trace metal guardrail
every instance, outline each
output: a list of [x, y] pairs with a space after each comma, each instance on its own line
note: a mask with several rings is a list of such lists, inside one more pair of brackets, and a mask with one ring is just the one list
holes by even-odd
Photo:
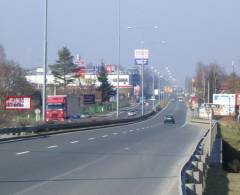
[[218, 124], [215, 120], [213, 123], [210, 123], [210, 127], [198, 144], [195, 150], [188, 161], [184, 166], [181, 171], [181, 190], [180, 194], [185, 195], [202, 195], [204, 191], [206, 184], [206, 180], [207, 170], [210, 164], [215, 163], [222, 163], [221, 149], [216, 152], [221, 154], [217, 155], [216, 154], [214, 150], [214, 145], [216, 140], [218, 129]]
[[[47, 124], [32, 126], [28, 126], [9, 128], [4, 128], [0, 129], [0, 135], [8, 135], [13, 136], [12, 139], [16, 133], [18, 137], [24, 136], [24, 133], [31, 133], [34, 135], [38, 135], [42, 133], [49, 133], [53, 132], [57, 133], [63, 130], [69, 130], [73, 129], [84, 130], [91, 129], [97, 127], [116, 126], [133, 122], [142, 121], [140, 120], [146, 119], [152, 116], [158, 112], [153, 111], [143, 116], [130, 118], [125, 119], [105, 120], [101, 121], [85, 122], [75, 122], [59, 124]], [[7, 138], [10, 139], [11, 137]]]

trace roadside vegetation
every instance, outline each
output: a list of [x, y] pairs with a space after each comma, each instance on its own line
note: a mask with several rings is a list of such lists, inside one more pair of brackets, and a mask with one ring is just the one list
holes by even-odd
[[220, 136], [222, 136], [223, 142], [223, 162], [222, 166], [218, 165], [213, 165], [209, 168], [206, 182], [207, 184], [206, 189], [204, 194], [207, 195], [217, 194], [220, 195], [240, 195], [240, 124], [231, 119], [227, 118], [220, 121]]

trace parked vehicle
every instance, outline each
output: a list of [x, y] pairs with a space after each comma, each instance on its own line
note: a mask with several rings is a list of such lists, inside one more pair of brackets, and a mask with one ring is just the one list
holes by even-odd
[[171, 115], [167, 115], [165, 116], [164, 117], [164, 124], [170, 123], [171, 124], [175, 124], [175, 120], [173, 116]]
[[80, 116], [81, 111], [80, 104], [80, 98], [79, 96], [69, 95], [57, 95], [53, 96], [48, 96], [47, 100], [46, 119], [48, 121], [63, 121], [70, 118], [77, 116]]

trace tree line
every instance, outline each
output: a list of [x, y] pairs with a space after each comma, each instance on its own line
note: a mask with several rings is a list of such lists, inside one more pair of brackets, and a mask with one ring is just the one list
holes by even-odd
[[223, 67], [216, 63], [205, 64], [203, 63], [198, 63], [195, 70], [196, 72], [194, 77], [186, 77], [185, 84], [185, 88], [189, 91], [196, 94], [199, 98], [200, 102], [212, 102], [212, 97], [214, 93], [236, 93], [240, 92], [240, 78], [237, 74], [234, 69], [231, 73], [226, 73], [225, 69]]

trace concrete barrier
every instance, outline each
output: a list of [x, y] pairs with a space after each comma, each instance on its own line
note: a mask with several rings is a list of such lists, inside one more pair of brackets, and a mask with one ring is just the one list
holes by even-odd
[[[44, 134], [44, 135], [49, 134], [56, 134], [61, 132], [62, 133], [68, 131], [85, 130], [92, 129], [98, 127], [98, 128], [105, 127], [117, 126], [136, 122], [148, 119], [157, 113], [159, 113], [155, 111], [151, 111], [153, 112], [148, 113], [143, 116], [124, 119], [105, 120], [101, 121], [87, 122], [64, 123], [58, 124], [46, 124], [34, 126], [27, 126], [8, 128], [4, 128], [0, 129], [0, 141], [3, 140], [15, 139], [17, 138], [26, 137], [27, 133], [29, 138], [31, 136], [36, 136]], [[6, 135], [10, 135], [8, 137], [4, 136]]]
[[[222, 163], [221, 154], [222, 153], [221, 144], [217, 144], [215, 143], [217, 142], [219, 143], [219, 138], [216, 139], [218, 126], [217, 122], [212, 122], [209, 129], [207, 132], [200, 141], [197, 146], [194, 152], [187, 163], [183, 166], [181, 173], [181, 190], [180, 194], [185, 195], [202, 195], [204, 191], [206, 184], [206, 179], [207, 169], [211, 163]], [[220, 157], [221, 158], [216, 158], [216, 156]], [[219, 153], [219, 155], [216, 155], [216, 153]]]

